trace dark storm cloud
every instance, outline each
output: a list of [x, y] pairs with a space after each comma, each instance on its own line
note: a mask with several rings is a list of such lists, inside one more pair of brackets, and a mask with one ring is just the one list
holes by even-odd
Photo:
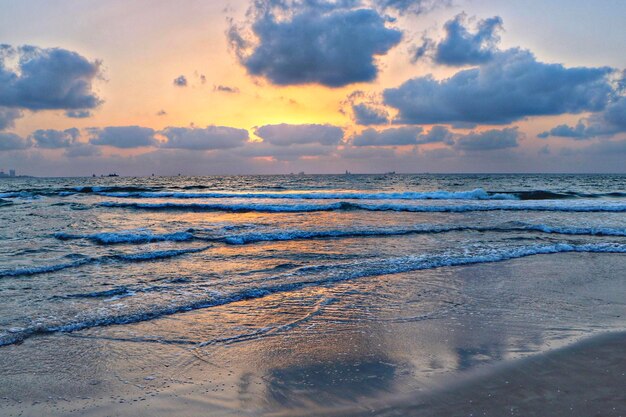
[[336, 145], [340, 143], [344, 135], [343, 129], [332, 125], [308, 124], [295, 125], [285, 124], [280, 124], [276, 125], [267, 125], [256, 128], [255, 134], [261, 138], [266, 142], [278, 146], [286, 147], [296, 144], [307, 144]]
[[5, 151], [20, 150], [28, 148], [33, 144], [29, 139], [25, 139], [16, 134], [7, 132], [0, 132], [0, 151]]
[[178, 87], [186, 87], [188, 84], [187, 78], [184, 75], [180, 75], [173, 80], [173, 84]]
[[65, 115], [70, 118], [87, 118], [92, 116], [91, 112], [84, 110], [79, 110], [75, 111], [66, 111]]
[[153, 129], [139, 126], [113, 126], [115, 127], [95, 128], [88, 129], [91, 136], [89, 142], [93, 145], [104, 145], [119, 148], [134, 148], [154, 146], [158, 143], [154, 136], [155, 132]]
[[592, 68], [585, 67], [567, 68], [560, 64], [539, 63], [531, 52], [518, 49], [511, 49], [495, 54], [490, 61], [477, 68], [463, 70], [445, 80], [437, 80], [430, 76], [414, 78], [397, 87], [385, 90], [383, 94], [385, 104], [398, 110], [399, 114], [394, 123], [412, 124], [463, 123], [506, 124], [531, 116], [552, 115], [590, 111], [595, 112], [604, 109], [613, 91], [607, 76], [614, 71], [608, 67]]
[[96, 107], [102, 102], [92, 90], [92, 83], [100, 74], [101, 63], [97, 61], [90, 61], [75, 52], [59, 48], [53, 48], [45, 49], [32, 46], [22, 46], [15, 48], [4, 44], [0, 50], [0, 106], [28, 109], [33, 111], [51, 109], [90, 109]]
[[169, 127], [158, 133], [166, 137], [168, 141], [160, 145], [164, 148], [169, 148], [199, 150], [207, 150], [228, 149], [238, 147], [244, 145], [250, 136], [247, 130], [221, 126], [209, 126], [205, 128], [187, 127]]
[[356, 123], [360, 125], [378, 125], [385, 124], [389, 123], [389, 116], [388, 112], [383, 109], [380, 109], [364, 103], [351, 105]]
[[74, 145], [80, 134], [79, 130], [75, 128], [71, 128], [66, 130], [55, 130], [51, 129], [41, 130], [35, 130], [30, 137], [39, 148], [52, 149], [67, 148]]
[[23, 114], [22, 114], [21, 110], [13, 108], [0, 107], [0, 131], [3, 130], [14, 127], [14, 123], [16, 119], [21, 118]]
[[465, 14], [459, 14], [453, 19], [447, 22], [444, 27], [446, 34], [445, 38], [435, 46], [434, 56], [435, 62], [446, 65], [454, 66], [473, 65], [485, 63], [493, 58], [494, 54], [498, 52], [497, 44], [500, 39], [497, 32], [502, 29], [502, 20], [499, 16], [479, 21], [475, 32], [470, 32], [465, 25]]
[[356, 7], [360, 3], [352, 1], [329, 2], [310, 0], [256, 0], [249, 13], [252, 20], [249, 26], [252, 36], [244, 35], [244, 29], [233, 24], [227, 32], [230, 44], [235, 50], [240, 61], [251, 75], [264, 77], [275, 85], [321, 84], [330, 87], [339, 87], [354, 83], [373, 81], [379, 72], [375, 62], [375, 56], [383, 55], [400, 42], [402, 35], [400, 31], [386, 27], [387, 19], [374, 9]]
[[454, 145], [454, 148], [465, 151], [487, 151], [519, 147], [518, 141], [521, 137], [521, 134], [517, 128], [504, 128], [506, 129], [499, 130], [495, 129], [482, 132], [475, 132], [464, 135], [459, 138]]
[[537, 135], [541, 138], [546, 138], [550, 136], [561, 137], [565, 137], [575, 139], [589, 139], [601, 136], [613, 136], [619, 133], [626, 132], [626, 97], [619, 97], [608, 105], [604, 111], [594, 114], [587, 118], [580, 120], [576, 126], [560, 125], [548, 131]]

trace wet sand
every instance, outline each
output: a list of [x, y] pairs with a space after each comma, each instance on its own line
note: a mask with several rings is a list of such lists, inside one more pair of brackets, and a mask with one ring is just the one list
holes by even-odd
[[601, 335], [558, 350], [498, 366], [453, 384], [449, 388], [413, 398], [398, 399], [378, 408], [344, 410], [321, 414], [327, 416], [356, 416], [367, 415], [380, 417], [403, 416], [489, 416], [493, 417], [504, 416], [589, 416], [626, 416], [626, 333]]
[[324, 287], [315, 287], [129, 325], [104, 327], [72, 333], [40, 336], [0, 349], [0, 416], [140, 416], [364, 416], [626, 416], [626, 334], [624, 328], [626, 284], [616, 271], [624, 271], [625, 256], [564, 254], [533, 257], [505, 262], [376, 277]]

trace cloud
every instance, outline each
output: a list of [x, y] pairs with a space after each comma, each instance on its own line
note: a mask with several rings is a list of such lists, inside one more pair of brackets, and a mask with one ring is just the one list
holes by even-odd
[[490, 61], [479, 67], [460, 71], [451, 77], [440, 81], [430, 75], [411, 79], [398, 87], [385, 90], [383, 94], [384, 103], [398, 110], [400, 115], [393, 122], [406, 124], [465, 123], [506, 124], [531, 116], [554, 115], [589, 111], [594, 112], [604, 109], [613, 90], [608, 78], [613, 70], [607, 67], [593, 68], [584, 67], [566, 68], [560, 64], [539, 63], [530, 51], [513, 49], [495, 54]]
[[66, 157], [71, 158], [79, 158], [94, 157], [101, 156], [102, 152], [99, 147], [93, 145], [82, 143], [76, 143], [66, 149], [64, 153]]
[[139, 126], [113, 126], [115, 127], [95, 128], [88, 129], [91, 136], [89, 142], [93, 145], [101, 145], [127, 149], [134, 148], [154, 146], [158, 144], [154, 136], [155, 132], [153, 129]]
[[18, 135], [13, 133], [5, 132], [0, 132], [0, 151], [5, 151], [20, 150], [28, 148], [33, 144], [29, 139], [24, 139]]
[[418, 144], [435, 143], [443, 143], [447, 145], [451, 145], [454, 143], [453, 139], [454, 135], [449, 129], [443, 126], [433, 126], [428, 133], [420, 135], [418, 139]]
[[63, 131], [50, 129], [44, 130], [37, 130], [31, 134], [30, 138], [33, 140], [37, 147], [47, 149], [52, 149], [67, 148], [75, 144], [80, 134], [79, 130], [75, 128], [71, 128]]
[[548, 138], [549, 136], [570, 138], [580, 140], [589, 139], [601, 136], [613, 136], [619, 133], [626, 132], [626, 97], [619, 97], [608, 105], [604, 111], [594, 114], [587, 118], [582, 119], [574, 126], [564, 125], [558, 125], [550, 130], [537, 135], [541, 138]]
[[221, 92], [235, 94], [239, 93], [240, 91], [237, 87], [233, 87], [222, 85], [215, 85], [214, 87], [214, 91], [217, 92]]
[[399, 128], [392, 128], [380, 131], [370, 128], [357, 135], [352, 138], [352, 144], [355, 146], [392, 146], [413, 145], [418, 143], [417, 137], [424, 130], [420, 127], [403, 127]]
[[280, 124], [276, 125], [267, 125], [256, 128], [255, 135], [259, 136], [266, 142], [278, 146], [290, 146], [296, 144], [311, 144], [315, 143], [323, 145], [336, 145], [340, 143], [344, 135], [343, 129], [332, 125], [308, 124], [295, 125], [285, 124]]
[[422, 127], [409, 127], [391, 128], [379, 131], [371, 128], [365, 130], [352, 138], [352, 145], [357, 147], [362, 146], [391, 146], [420, 145], [430, 143], [442, 143], [450, 146], [454, 143], [453, 138], [456, 136], [444, 126], [434, 126], [425, 134]]
[[52, 48], [46, 49], [33, 46], [22, 46], [15, 48], [5, 44], [0, 50], [0, 106], [33, 110], [62, 109], [72, 110], [83, 109], [91, 109], [97, 107], [102, 101], [93, 91], [92, 82], [101, 75], [101, 61], [90, 61], [77, 53], [59, 48]]
[[188, 84], [187, 78], [183, 75], [181, 75], [179, 76], [173, 80], [173, 84], [178, 87], [186, 87]]
[[228, 38], [241, 63], [251, 75], [264, 77], [276, 85], [320, 84], [330, 87], [340, 87], [354, 83], [374, 81], [378, 73], [375, 57], [385, 54], [402, 40], [402, 32], [386, 27], [387, 19], [374, 9], [354, 7], [358, 4], [353, 1], [330, 2], [311, 0], [255, 0], [249, 14], [253, 20], [247, 25], [252, 34], [246, 35], [244, 29], [232, 23], [228, 31]]
[[498, 33], [502, 28], [502, 19], [498, 16], [479, 21], [475, 32], [470, 32], [465, 25], [466, 18], [465, 14], [459, 14], [453, 19], [447, 22], [444, 27], [447, 36], [434, 47], [434, 58], [436, 63], [453, 66], [457, 66], [483, 64], [491, 60], [498, 51], [497, 44], [500, 40]]
[[241, 146], [247, 142], [249, 135], [248, 130], [221, 126], [209, 126], [205, 128], [187, 127], [169, 127], [160, 132], [163, 136], [167, 137], [167, 141], [160, 146], [166, 148], [176, 148], [181, 149], [204, 150], [229, 149]]
[[389, 123], [389, 116], [388, 112], [383, 109], [376, 108], [367, 104], [361, 103], [352, 105], [352, 109], [354, 114], [356, 123], [360, 125], [378, 125], [385, 124]]
[[239, 152], [241, 155], [249, 157], [263, 157], [270, 158], [281, 161], [292, 161], [300, 159], [304, 157], [318, 157], [328, 155], [335, 151], [336, 147], [332, 145], [325, 145], [317, 143], [298, 143], [287, 146], [275, 145], [269, 142], [250, 142], [246, 147]]
[[78, 110], [76, 111], [69, 111], [65, 112], [65, 115], [70, 118], [87, 118], [92, 116], [91, 112], [84, 110]]
[[406, 13], [421, 14], [428, 12], [437, 7], [447, 6], [451, 4], [451, 0], [378, 0], [373, 3], [375, 3], [384, 10], [394, 10], [402, 14]]
[[514, 148], [519, 146], [518, 141], [522, 135], [515, 126], [514, 128], [507, 128], [500, 130], [495, 129], [482, 132], [473, 132], [462, 136], [455, 142], [454, 147], [457, 149], [465, 151], [487, 151], [504, 149], [509, 148]]
[[0, 107], [0, 131], [3, 130], [14, 127], [16, 119], [21, 118], [23, 115], [21, 110], [13, 108]]

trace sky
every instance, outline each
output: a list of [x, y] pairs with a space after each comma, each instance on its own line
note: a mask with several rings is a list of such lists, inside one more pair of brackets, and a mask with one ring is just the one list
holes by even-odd
[[44, 176], [129, 175], [185, 175], [314, 173], [457, 172], [626, 172], [626, 2], [619, 0], [255, 0], [131, 0], [0, 0], [0, 170], [16, 169], [19, 174]]

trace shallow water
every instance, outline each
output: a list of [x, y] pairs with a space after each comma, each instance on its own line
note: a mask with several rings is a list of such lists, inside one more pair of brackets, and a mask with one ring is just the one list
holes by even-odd
[[626, 251], [626, 177], [617, 175], [344, 175], [324, 176], [31, 179], [6, 180], [0, 183], [0, 293], [4, 301], [0, 306], [0, 344], [8, 345], [36, 335], [151, 320], [195, 309], [203, 309], [247, 299], [375, 276], [452, 266], [501, 261], [534, 255], [568, 252], [611, 253], [621, 257]]
[[332, 176], [20, 179], [0, 181], [0, 371], [0, 394], [22, 414], [21, 401], [38, 401], [71, 395], [124, 399], [191, 386], [202, 409], [224, 410], [220, 415], [318, 408], [343, 405], [445, 385], [455, 375], [492, 363], [540, 352], [590, 333], [626, 329], [626, 295], [626, 175], [343, 175]]

